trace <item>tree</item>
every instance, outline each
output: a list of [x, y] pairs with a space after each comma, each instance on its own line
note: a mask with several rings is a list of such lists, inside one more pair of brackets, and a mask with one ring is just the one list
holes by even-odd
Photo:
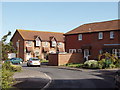
[[9, 30], [8, 34], [4, 35], [1, 40], [2, 46], [2, 60], [7, 60], [8, 58], [8, 54], [9, 52], [14, 53], [16, 53], [16, 51], [13, 46], [13, 43], [12, 42], [6, 43], [6, 41], [9, 35], [10, 37], [11, 33]]

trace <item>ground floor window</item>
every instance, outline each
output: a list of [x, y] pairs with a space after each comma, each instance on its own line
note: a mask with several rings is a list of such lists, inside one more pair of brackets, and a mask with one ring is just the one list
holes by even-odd
[[76, 49], [69, 49], [69, 53], [76, 53]]
[[117, 55], [120, 59], [120, 49], [112, 49], [112, 54], [115, 54], [116, 57]]
[[82, 53], [82, 49], [78, 49], [78, 51], [77, 49], [78, 53]]

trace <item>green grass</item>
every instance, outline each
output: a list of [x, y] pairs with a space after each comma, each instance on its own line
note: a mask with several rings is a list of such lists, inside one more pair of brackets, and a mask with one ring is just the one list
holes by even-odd
[[72, 67], [79, 68], [83, 66], [83, 64], [77, 63], [69, 63], [64, 66]]
[[48, 63], [48, 60], [41, 60], [41, 63]]

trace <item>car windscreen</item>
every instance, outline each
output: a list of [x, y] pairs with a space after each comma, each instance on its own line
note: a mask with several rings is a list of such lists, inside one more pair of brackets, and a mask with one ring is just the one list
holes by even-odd
[[38, 61], [40, 59], [31, 59], [34, 61]]

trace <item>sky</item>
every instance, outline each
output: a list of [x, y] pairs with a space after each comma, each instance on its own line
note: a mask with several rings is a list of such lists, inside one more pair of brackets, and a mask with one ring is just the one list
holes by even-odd
[[[43, 31], [62, 32], [64, 32], [65, 33], [83, 24], [95, 22], [107, 21], [112, 20], [118, 19], [118, 3], [116, 2], [2, 2], [1, 4], [0, 2], [0, 6], [2, 10], [2, 14], [0, 16], [2, 19], [2, 27], [0, 27], [1, 32], [0, 33], [0, 39], [3, 35], [7, 34], [8, 30], [12, 32], [12, 35], [8, 38], [8, 42], [14, 33], [16, 29], [32, 30]], [[1, 13], [1, 9], [0, 11]]]

